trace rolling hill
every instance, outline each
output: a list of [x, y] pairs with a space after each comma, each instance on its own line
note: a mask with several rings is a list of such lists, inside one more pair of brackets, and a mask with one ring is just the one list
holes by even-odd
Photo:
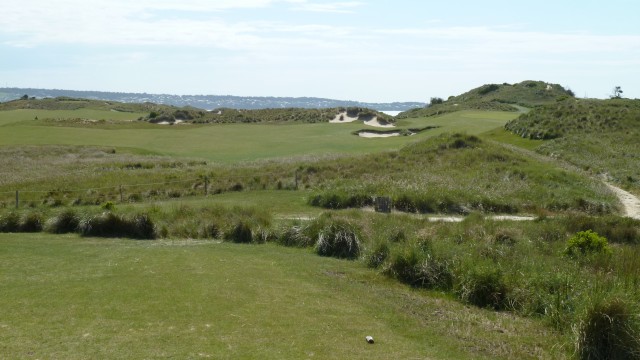
[[529, 108], [548, 103], [554, 102], [558, 99], [562, 99], [573, 96], [572, 92], [557, 84], [552, 84], [540, 81], [524, 81], [516, 84], [486, 84], [457, 96], [451, 96], [445, 101], [441, 99], [435, 99], [428, 107], [411, 109], [399, 114], [396, 118], [409, 118], [433, 116], [461, 110], [484, 110], [521, 112], [523, 107]]

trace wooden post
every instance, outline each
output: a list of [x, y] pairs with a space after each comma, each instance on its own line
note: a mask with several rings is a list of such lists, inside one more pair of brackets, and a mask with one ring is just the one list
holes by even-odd
[[20, 191], [16, 190], [15, 195], [15, 206], [17, 210], [19, 207], [19, 192]]

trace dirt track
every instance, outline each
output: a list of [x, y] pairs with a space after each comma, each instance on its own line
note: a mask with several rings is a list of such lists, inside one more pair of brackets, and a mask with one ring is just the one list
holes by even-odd
[[640, 220], [640, 199], [634, 195], [628, 192], [610, 184], [606, 182], [606, 184], [617, 196], [620, 200], [624, 207], [625, 215], [632, 218]]

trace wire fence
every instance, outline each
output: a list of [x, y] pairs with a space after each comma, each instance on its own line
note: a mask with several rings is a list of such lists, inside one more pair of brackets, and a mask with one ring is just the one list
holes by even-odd
[[[65, 202], [74, 205], [80, 205], [99, 204], [107, 201], [120, 202], [138, 202], [145, 198], [177, 198], [185, 196], [204, 196], [229, 191], [241, 191], [247, 186], [240, 183], [252, 180], [265, 185], [269, 178], [283, 179], [283, 174], [293, 182], [287, 187], [298, 189], [299, 179], [298, 171], [292, 176], [280, 173], [265, 173], [246, 175], [229, 175], [216, 179], [209, 176], [202, 176], [195, 178], [154, 182], [126, 183], [108, 186], [39, 190], [22, 189], [7, 191], [0, 191], [0, 207], [12, 207], [19, 208], [23, 206], [36, 206], [40, 203], [45, 205], [56, 206], [64, 205]], [[277, 180], [274, 188], [282, 189], [281, 180]], [[228, 184], [227, 188], [221, 188], [222, 184]]]

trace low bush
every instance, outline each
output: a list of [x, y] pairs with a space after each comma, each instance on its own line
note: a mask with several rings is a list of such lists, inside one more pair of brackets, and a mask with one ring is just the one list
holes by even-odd
[[589, 308], [580, 325], [577, 332], [576, 351], [579, 359], [587, 360], [606, 359], [640, 359], [640, 334], [638, 320], [631, 306], [624, 300], [615, 298], [611, 300], [598, 302]]
[[339, 258], [354, 259], [360, 255], [361, 247], [357, 229], [349, 223], [341, 221], [335, 221], [325, 227], [319, 232], [316, 247], [316, 251], [319, 255]]
[[596, 254], [609, 254], [611, 251], [607, 239], [590, 230], [578, 232], [567, 241], [567, 245], [564, 251], [565, 255], [570, 257], [585, 256]]

